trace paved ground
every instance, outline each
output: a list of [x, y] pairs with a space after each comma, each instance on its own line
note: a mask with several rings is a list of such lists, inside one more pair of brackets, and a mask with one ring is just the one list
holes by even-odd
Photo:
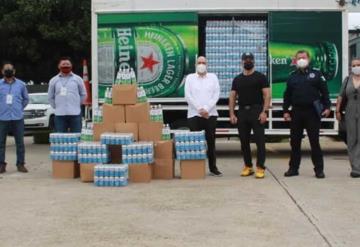
[[[360, 179], [351, 179], [344, 145], [324, 139], [323, 146], [326, 151], [326, 180], [318, 180], [314, 178], [309, 154], [304, 155], [300, 176], [295, 178], [286, 178], [282, 176], [287, 167], [288, 153], [288, 143], [269, 144], [268, 170], [266, 179], [244, 178], [239, 177], [241, 157], [238, 151], [239, 143], [232, 141], [222, 141], [218, 144], [219, 154], [219, 166], [225, 175], [222, 179], [209, 177], [204, 181], [184, 181], [177, 179], [170, 181], [155, 181], [150, 184], [133, 184], [125, 188], [97, 188], [89, 184], [81, 183], [77, 180], [55, 180], [51, 178], [50, 162], [48, 158], [48, 145], [31, 145], [31, 139], [27, 139], [27, 160], [30, 173], [25, 175], [17, 173], [14, 166], [10, 164], [7, 174], [0, 176], [0, 203], [2, 211], [0, 218], [0, 247], [27, 246], [195, 246], [307, 246], [359, 246], [360, 240]], [[8, 142], [8, 161], [14, 163], [14, 143]]]

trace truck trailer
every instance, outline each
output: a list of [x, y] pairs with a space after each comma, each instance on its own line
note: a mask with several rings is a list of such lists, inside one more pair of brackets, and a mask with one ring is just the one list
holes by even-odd
[[336, 0], [303, 1], [297, 0], [225, 0], [221, 1], [211, 0], [192, 1], [188, 0], [169, 1], [161, 0], [92, 0], [92, 85], [93, 109], [103, 102], [106, 88], [111, 87], [119, 70], [134, 69], [138, 84], [144, 88], [151, 104], [161, 104], [164, 112], [164, 121], [174, 130], [186, 127], [186, 114], [187, 106], [184, 96], [184, 84], [187, 74], [195, 72], [196, 59], [200, 54], [208, 58], [208, 71], [216, 73], [220, 81], [221, 93], [217, 108], [219, 112], [216, 134], [229, 136], [237, 134], [236, 126], [231, 125], [229, 121], [228, 100], [233, 78], [241, 72], [240, 59], [242, 52], [252, 52], [255, 56], [255, 68], [269, 78], [272, 94], [272, 104], [266, 128], [266, 135], [289, 135], [289, 126], [282, 119], [282, 99], [287, 79], [295, 67], [294, 56], [297, 50], [306, 50], [310, 52], [313, 67], [318, 68], [326, 77], [333, 106], [331, 116], [322, 120], [321, 135], [338, 135], [338, 125], [334, 112], [334, 105], [342, 82], [348, 73], [348, 10]]

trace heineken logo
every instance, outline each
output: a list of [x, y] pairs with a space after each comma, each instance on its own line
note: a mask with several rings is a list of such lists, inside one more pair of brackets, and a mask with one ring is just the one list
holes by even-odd
[[288, 59], [286, 58], [272, 58], [271, 61], [272, 64], [277, 65], [283, 65], [288, 64]]
[[185, 52], [182, 43], [176, 35], [166, 28], [158, 26], [146, 26], [142, 27], [128, 27], [114, 29], [113, 33], [116, 40], [116, 67], [116, 71], [123, 69], [135, 68], [138, 84], [144, 88], [148, 97], [153, 97], [166, 96], [174, 93], [181, 82], [183, 78], [185, 59]]
[[183, 77], [184, 69], [184, 50], [181, 42], [175, 34], [163, 27], [152, 27], [136, 27], [137, 51], [137, 57], [138, 65], [137, 69], [138, 75], [138, 83], [144, 87], [147, 95], [153, 96], [165, 96], [175, 92]]

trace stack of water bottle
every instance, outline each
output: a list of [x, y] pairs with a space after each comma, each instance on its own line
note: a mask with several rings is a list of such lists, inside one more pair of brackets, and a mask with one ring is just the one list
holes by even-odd
[[128, 145], [126, 145], [122, 146], [122, 159], [123, 163], [130, 164], [148, 164], [153, 163], [154, 159], [154, 147], [153, 142], [137, 142], [139, 143], [135, 143]]
[[100, 137], [101, 144], [108, 145], [128, 145], [134, 142], [134, 137], [133, 133], [102, 133]]
[[94, 123], [102, 123], [103, 121], [103, 110], [102, 106], [100, 106], [94, 109]]
[[190, 132], [188, 131], [181, 131], [183, 132], [179, 132], [175, 133], [175, 142], [176, 156], [178, 160], [199, 160], [206, 159], [206, 148], [207, 150], [205, 139], [205, 132], [203, 131]]
[[210, 20], [206, 22], [206, 56], [208, 60], [208, 71], [218, 74], [221, 90], [221, 97], [228, 97], [233, 78], [241, 72], [241, 68], [239, 62], [242, 53], [249, 52], [253, 53], [255, 57], [255, 65], [257, 70], [267, 75], [267, 23], [263, 20]]
[[135, 72], [133, 68], [129, 68], [131, 69], [119, 69], [119, 70], [116, 77], [115, 82], [116, 85], [121, 85], [121, 84], [125, 85], [136, 84], [136, 76]]
[[112, 88], [108, 87], [107, 89], [106, 87], [104, 103], [108, 104], [112, 104]]
[[80, 133], [52, 133], [49, 138], [50, 144], [50, 157], [52, 160], [65, 161], [73, 161], [77, 160], [77, 150], [78, 144], [80, 141]]
[[138, 103], [143, 103], [148, 102], [148, 100], [145, 89], [142, 87], [138, 87], [137, 90], [137, 98]]
[[171, 140], [171, 130], [169, 124], [165, 124], [163, 125], [162, 134], [162, 140]]
[[107, 165], [96, 165], [94, 168], [94, 182], [96, 186], [103, 187], [120, 187], [127, 186], [128, 184], [128, 165], [124, 164], [115, 164], [109, 165], [105, 164]]
[[93, 124], [90, 122], [85, 122], [85, 120], [82, 124], [81, 137], [81, 141], [85, 142], [89, 142], [93, 141], [94, 136], [93, 129]]
[[83, 163], [84, 164], [88, 163], [93, 164], [105, 164], [109, 162], [109, 156], [107, 148], [107, 146], [98, 142], [83, 142], [85, 143], [80, 143], [78, 146], [78, 159], [79, 163]]
[[153, 122], [163, 122], [163, 110], [161, 105], [160, 104], [158, 105], [151, 105], [150, 112], [150, 120]]

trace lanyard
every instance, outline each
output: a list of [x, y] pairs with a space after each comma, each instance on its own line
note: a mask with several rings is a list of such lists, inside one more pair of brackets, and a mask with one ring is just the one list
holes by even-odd
[[[66, 86], [70, 80], [71, 78], [69, 74], [69, 77], [65, 82], [64, 84], [62, 80], [60, 82], [62, 87], [66, 87]], [[61, 77], [60, 76], [60, 78], [61, 78]]]

